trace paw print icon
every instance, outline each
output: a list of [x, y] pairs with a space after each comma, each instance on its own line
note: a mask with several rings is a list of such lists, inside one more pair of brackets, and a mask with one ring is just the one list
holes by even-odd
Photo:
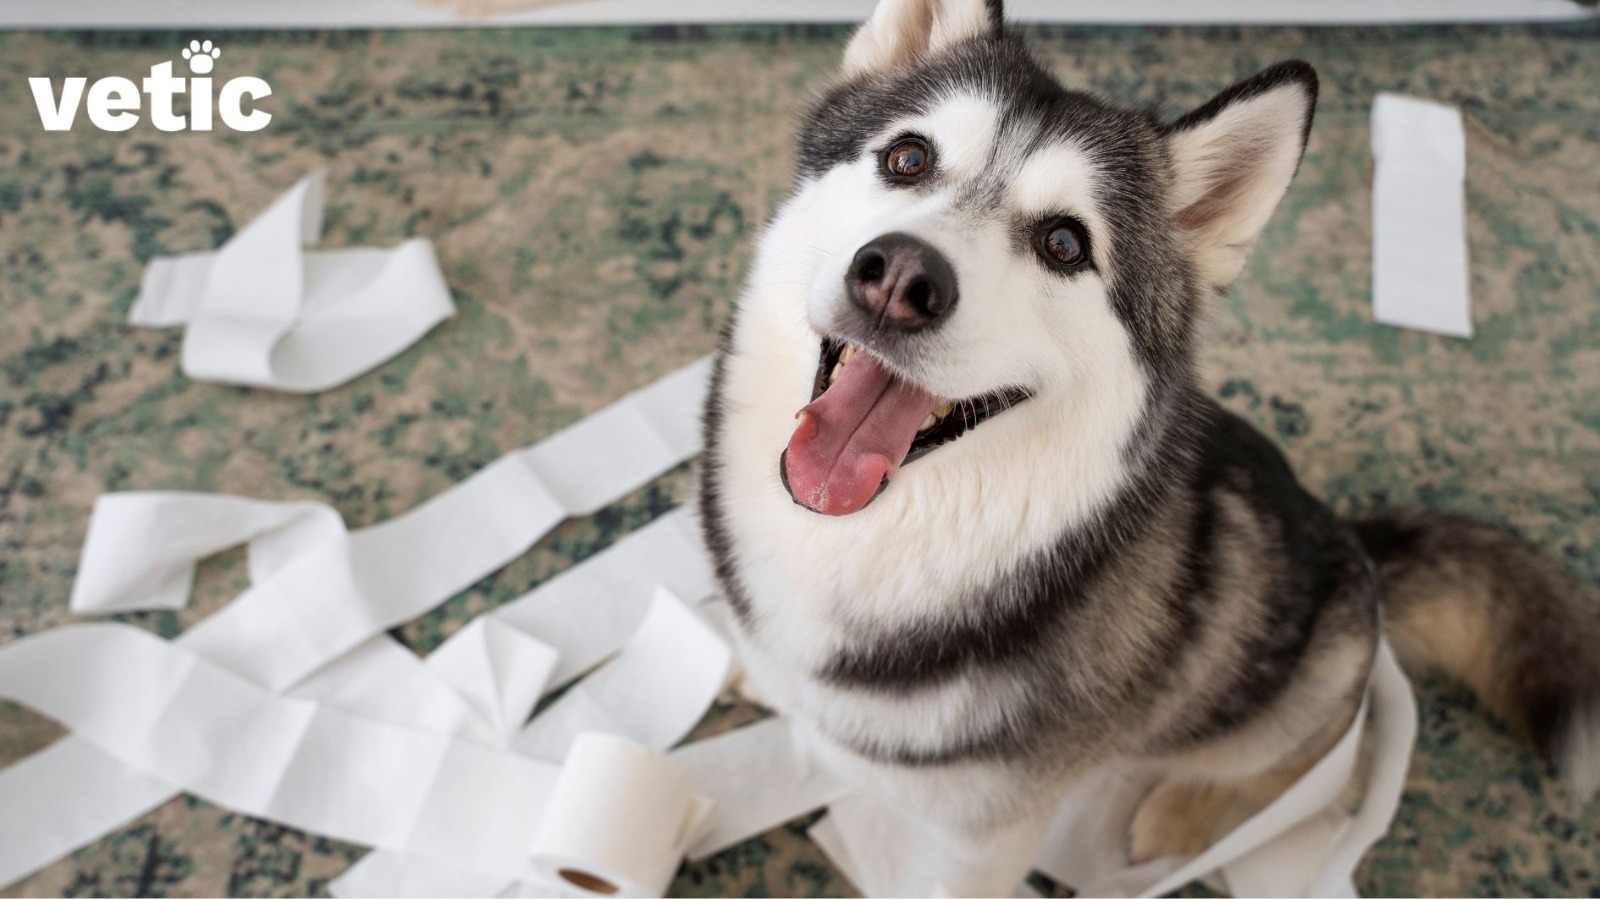
[[214, 60], [220, 57], [221, 50], [208, 39], [203, 41], [191, 40], [188, 46], [181, 51], [184, 59], [188, 60], [190, 68], [195, 74], [202, 75], [208, 74], [213, 70]]

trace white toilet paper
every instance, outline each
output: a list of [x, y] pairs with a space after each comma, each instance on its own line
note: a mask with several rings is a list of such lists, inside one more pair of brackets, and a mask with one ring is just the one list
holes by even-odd
[[1373, 291], [1375, 319], [1382, 323], [1466, 338], [1472, 336], [1464, 197], [1465, 136], [1461, 114], [1456, 108], [1387, 92], [1376, 96], [1371, 117], [1373, 164]]
[[225, 807], [337, 839], [397, 849], [514, 877], [532, 872], [525, 853], [559, 770], [555, 765], [439, 735], [359, 717], [309, 701], [278, 696], [180, 646], [130, 626], [102, 623], [59, 628], [0, 647], [0, 695], [50, 716], [128, 766]]
[[521, 731], [535, 705], [548, 686], [560, 653], [548, 644], [491, 616], [484, 615], [473, 619], [430, 655], [425, 662], [426, 669], [452, 688], [473, 710], [477, 718], [488, 724], [497, 745], [509, 746]]
[[[568, 757], [579, 734], [596, 732], [633, 739], [650, 750], [664, 750], [678, 742], [703, 716], [725, 681], [732, 649], [713, 629], [665, 587], [656, 587], [649, 601], [649, 609], [615, 657], [576, 685], [532, 720], [514, 740], [513, 748], [532, 757], [555, 761]], [[329, 886], [340, 897], [409, 896], [414, 885], [425, 885], [435, 892], [455, 893], [467, 890], [477, 880], [469, 874], [453, 879], [449, 870], [420, 859], [399, 862], [380, 849], [367, 856]], [[578, 597], [554, 580], [534, 592], [549, 599]], [[618, 594], [589, 593], [587, 606], [617, 604]], [[562, 576], [569, 577], [608, 558], [609, 551]], [[497, 894], [514, 887], [508, 879], [483, 892]], [[456, 653], [447, 642], [428, 659], [430, 668], [441, 653]]]
[[[307, 700], [277, 696], [179, 646], [124, 624], [87, 624], [56, 629], [0, 647], [0, 696], [36, 709], [70, 727], [79, 738], [64, 745], [90, 745], [140, 772], [234, 810], [334, 838], [399, 851], [376, 854], [363, 865], [372, 878], [401, 878], [439, 893], [500, 890], [516, 881], [591, 890], [594, 894], [660, 895], [711, 806], [686, 768], [666, 755], [630, 740], [594, 732], [577, 735], [562, 766], [442, 735], [359, 717]], [[639, 672], [658, 680], [672, 680], [671, 667]], [[672, 609], [677, 600], [662, 594], [656, 607]], [[707, 693], [693, 713], [697, 720], [711, 699]], [[361, 888], [359, 871], [350, 882]]]
[[147, 267], [139, 296], [130, 313], [130, 323], [150, 327], [186, 326], [181, 363], [185, 373], [196, 380], [248, 385], [294, 392], [313, 392], [339, 385], [393, 357], [456, 311], [428, 240], [415, 238], [387, 250], [361, 248], [326, 251], [306, 251], [321, 236], [325, 171], [305, 177], [216, 251], [154, 258]]
[[680, 507], [627, 536], [608, 549], [558, 575], [525, 595], [486, 614], [559, 647], [560, 653], [550, 687], [562, 686], [618, 649], [647, 613], [657, 585], [694, 604], [715, 592], [714, 576], [689, 509]]
[[683, 738], [701, 717], [726, 680], [732, 649], [707, 623], [664, 588], [657, 590], [645, 618], [615, 658], [576, 684], [529, 724], [513, 745], [531, 757], [557, 760], [568, 755], [568, 749], [584, 732], [595, 731], [627, 737], [655, 750], [665, 750]]
[[577, 736], [547, 805], [546, 816], [532, 845], [534, 864], [550, 881], [577, 889], [581, 895], [612, 896], [663, 896], [689, 841], [711, 806], [686, 771], [676, 762], [631, 741], [606, 734], [588, 733]]
[[785, 719], [773, 718], [677, 748], [671, 755], [687, 769], [715, 804], [712, 814], [687, 852], [690, 858], [702, 859], [848, 795], [855, 788], [814, 759], [802, 735]]
[[251, 581], [260, 581], [312, 547], [344, 532], [342, 520], [328, 505], [311, 502], [269, 502], [238, 497], [174, 492], [128, 492], [107, 494], [97, 498], [69, 605], [76, 614], [96, 614], [158, 608], [181, 608], [187, 604], [197, 561], [241, 543], [247, 544]]
[[[173, 603], [187, 592], [192, 564], [230, 540], [250, 539], [252, 573], [261, 577], [244, 594], [179, 638], [186, 647], [266, 688], [281, 691], [304, 685], [307, 698], [407, 726], [430, 728], [488, 745], [500, 739], [464, 698], [383, 632], [426, 611], [516, 557], [568, 514], [587, 514], [626, 495], [699, 451], [694, 426], [658, 416], [699, 405], [710, 364], [701, 359], [539, 443], [508, 454], [462, 483], [396, 518], [347, 535], [332, 511], [308, 513], [299, 506], [190, 494], [131, 493], [96, 505], [96, 518], [79, 568], [90, 575], [85, 606], [101, 612]], [[26, 781], [8, 768], [0, 776], [0, 883], [12, 882], [162, 802], [147, 778], [131, 768], [120, 780], [106, 773], [117, 765], [88, 748], [64, 749], [78, 738], [71, 737], [35, 755]], [[647, 591], [625, 604], [636, 611], [602, 627], [601, 654], [615, 649], [637, 624], [649, 599]], [[615, 464], [588, 473], [581, 491], [561, 486], [558, 498], [541, 478], [578, 470], [602, 456]], [[76, 788], [91, 776], [103, 787], [92, 795]], [[321, 520], [315, 528], [288, 523]]]

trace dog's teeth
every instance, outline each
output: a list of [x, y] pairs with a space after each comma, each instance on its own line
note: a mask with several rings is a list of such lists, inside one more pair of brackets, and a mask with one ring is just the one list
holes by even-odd
[[941, 418], [950, 413], [954, 409], [954, 404], [948, 400], [937, 405], [933, 411], [934, 416]]
[[835, 364], [829, 375], [829, 384], [830, 386], [838, 379], [841, 373], [845, 363], [841, 362]]
[[919, 433], [929, 430], [936, 425], [938, 421], [938, 417], [933, 414], [929, 414], [920, 425], [918, 429]]
[[857, 353], [858, 347], [854, 345], [847, 345], [841, 353], [839, 361], [841, 365], [849, 362], [852, 357]]

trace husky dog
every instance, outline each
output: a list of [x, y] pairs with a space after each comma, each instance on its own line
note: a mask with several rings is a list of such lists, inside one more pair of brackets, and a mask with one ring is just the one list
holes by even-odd
[[952, 894], [1003, 894], [1021, 883], [1060, 797], [1086, 769], [1113, 762], [1160, 774], [1128, 834], [1133, 860], [1194, 853], [1261, 808], [1323, 755], [1359, 710], [1381, 628], [1411, 668], [1435, 667], [1469, 682], [1490, 709], [1527, 735], [1584, 795], [1600, 781], [1600, 614], [1580, 583], [1509, 536], [1474, 521], [1422, 514], [1344, 521], [1302, 487], [1271, 442], [1197, 389], [1196, 338], [1207, 301], [1234, 280], [1298, 167], [1311, 125], [1318, 80], [1306, 62], [1280, 62], [1169, 124], [1060, 86], [1002, 26], [998, 0], [884, 0], [849, 43], [838, 78], [818, 98], [799, 128], [796, 190], [767, 226], [718, 362], [706, 410], [700, 514], [722, 587], [737, 616], [748, 682], [763, 699], [815, 734], [831, 761], [936, 829], [949, 845], [939, 886]]

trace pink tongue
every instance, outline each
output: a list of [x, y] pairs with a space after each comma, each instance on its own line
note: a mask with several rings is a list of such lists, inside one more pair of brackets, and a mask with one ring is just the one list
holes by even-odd
[[785, 463], [790, 492], [798, 502], [820, 513], [843, 516], [861, 509], [872, 499], [884, 478], [893, 478], [916, 436], [918, 427], [938, 402], [935, 396], [892, 376], [874, 357], [858, 352], [824, 394], [800, 411], [800, 422], [788, 444]]

